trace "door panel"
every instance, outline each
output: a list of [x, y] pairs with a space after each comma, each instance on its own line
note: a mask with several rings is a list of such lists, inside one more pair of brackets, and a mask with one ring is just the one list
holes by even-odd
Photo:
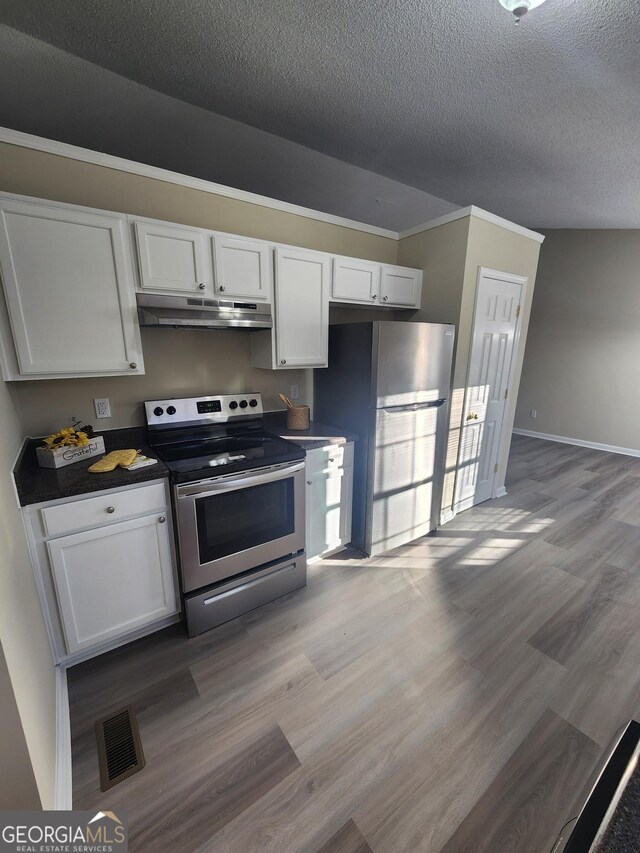
[[276, 310], [275, 314], [277, 367], [303, 367], [326, 366], [328, 355], [328, 315], [330, 267], [328, 257], [317, 253], [285, 249], [279, 246], [275, 252], [276, 276]]
[[465, 395], [456, 482], [456, 508], [460, 510], [493, 497], [497, 462], [518, 320], [518, 308], [522, 295], [523, 283], [493, 277], [487, 272], [479, 278], [468, 382]]
[[135, 228], [142, 290], [182, 294], [192, 294], [211, 295], [211, 271], [206, 255], [206, 239], [204, 234], [196, 229], [190, 229], [183, 226], [136, 221]]
[[271, 295], [270, 255], [269, 245], [263, 242], [215, 236], [214, 243], [215, 277], [215, 291], [223, 298], [242, 298], [260, 301], [270, 301]]
[[382, 304], [403, 307], [410, 307], [419, 308], [421, 299], [422, 272], [416, 269], [387, 266], [382, 268], [380, 290], [380, 300]]
[[83, 211], [61, 206], [3, 201], [0, 210], [0, 261], [7, 305], [21, 376], [50, 375], [70, 375], [144, 372], [137, 328], [131, 261], [124, 217]]
[[379, 297], [380, 277], [380, 266], [355, 259], [336, 257], [333, 262], [333, 276], [331, 294], [331, 299], [335, 301], [363, 304], [374, 304]]
[[177, 611], [169, 535], [170, 525], [153, 515], [51, 540], [47, 543], [68, 651], [74, 653], [127, 633]]
[[322, 467], [320, 459], [313, 459], [317, 455], [322, 454], [322, 450], [311, 450], [307, 454], [306, 509], [306, 543], [305, 548], [308, 561], [312, 559], [349, 543], [351, 536], [353, 489], [353, 468], [351, 463], [344, 467]]

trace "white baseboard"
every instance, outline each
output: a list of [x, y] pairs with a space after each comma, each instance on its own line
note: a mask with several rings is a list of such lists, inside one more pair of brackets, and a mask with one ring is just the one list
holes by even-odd
[[55, 810], [71, 810], [73, 806], [71, 738], [69, 703], [67, 683], [67, 669], [60, 665], [56, 666], [56, 768], [55, 791]]
[[496, 491], [495, 498], [497, 499], [503, 497], [507, 495], [507, 490], [505, 486], [500, 486]]
[[582, 440], [574, 438], [514, 428], [513, 433], [519, 435], [578, 446], [587, 448], [636, 457], [640, 457], [640, 449], [629, 448]]

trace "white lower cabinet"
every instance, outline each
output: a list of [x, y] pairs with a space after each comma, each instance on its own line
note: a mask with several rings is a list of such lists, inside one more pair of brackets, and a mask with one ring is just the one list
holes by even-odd
[[306, 550], [307, 560], [312, 560], [335, 552], [346, 546], [351, 540], [351, 530], [353, 487], [353, 443], [348, 443], [339, 447], [330, 447], [307, 451], [306, 461]]
[[68, 651], [74, 653], [121, 635], [175, 612], [175, 594], [166, 517], [156, 514], [52, 540], [47, 543]]
[[[82, 499], [26, 508], [27, 524], [35, 557], [36, 577], [57, 661], [66, 661], [78, 656], [89, 657], [137, 636], [156, 623], [166, 624], [167, 617], [175, 616], [179, 611], [171, 520], [166, 484], [160, 482], [152, 486], [145, 484], [128, 490], [93, 493]], [[104, 505], [105, 520], [86, 529], [62, 535], [48, 535], [46, 531], [47, 520], [55, 510], [83, 519], [89, 519], [83, 508], [97, 503]], [[128, 508], [138, 516], [124, 520], [106, 521], [116, 515], [116, 508]]]

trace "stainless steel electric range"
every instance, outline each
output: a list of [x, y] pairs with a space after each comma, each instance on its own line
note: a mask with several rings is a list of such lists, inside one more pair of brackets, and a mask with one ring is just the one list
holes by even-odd
[[199, 634], [306, 584], [306, 564], [304, 550], [305, 510], [304, 450], [294, 443], [270, 434], [263, 429], [261, 395], [256, 393], [154, 401], [145, 403], [150, 445], [170, 470], [186, 622], [189, 636]]

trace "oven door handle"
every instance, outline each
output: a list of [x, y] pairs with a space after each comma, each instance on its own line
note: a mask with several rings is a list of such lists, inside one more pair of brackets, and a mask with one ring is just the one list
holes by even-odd
[[208, 495], [233, 491], [254, 485], [258, 485], [285, 479], [296, 473], [304, 470], [305, 463], [301, 462], [289, 466], [259, 473], [250, 472], [246, 474], [241, 474], [236, 477], [231, 477], [227, 480], [220, 480], [209, 483], [180, 486], [176, 487], [178, 499], [187, 498], [195, 499]]

